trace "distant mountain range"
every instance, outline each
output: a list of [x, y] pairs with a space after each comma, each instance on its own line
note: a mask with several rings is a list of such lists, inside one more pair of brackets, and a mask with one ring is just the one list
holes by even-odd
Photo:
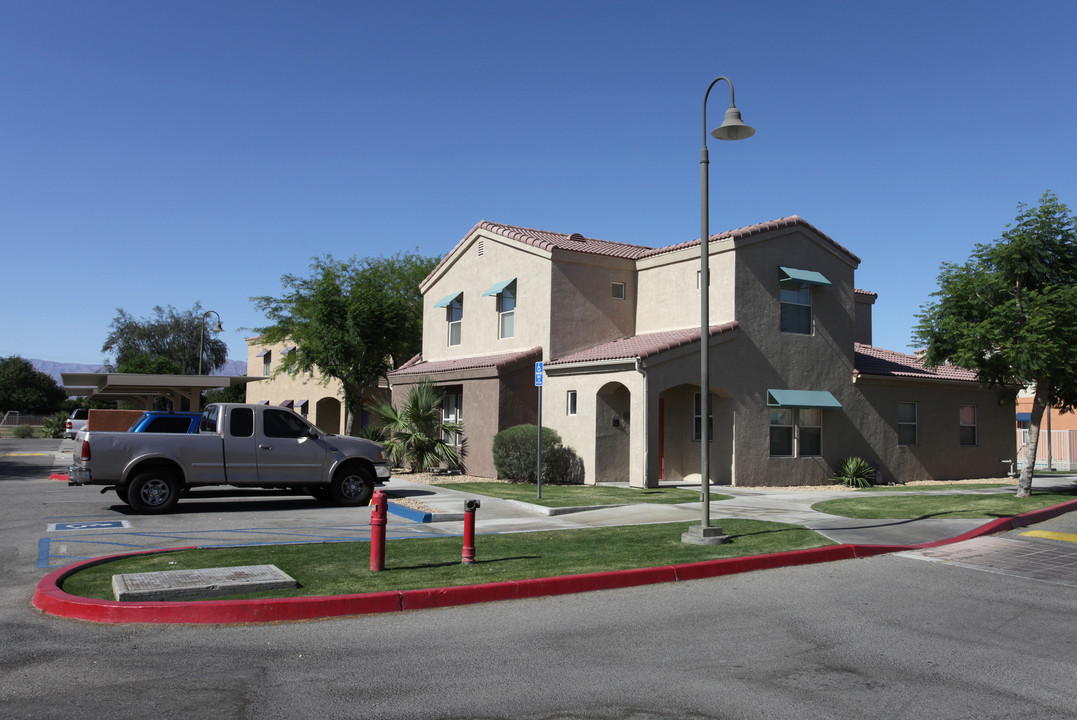
[[[61, 373], [95, 373], [104, 371], [101, 364], [62, 363], [30, 358], [29, 361], [34, 368], [51, 376], [62, 387], [63, 383]], [[227, 360], [222, 368], [212, 373], [214, 375], [230, 375], [239, 376], [246, 375], [247, 363], [243, 361]]]

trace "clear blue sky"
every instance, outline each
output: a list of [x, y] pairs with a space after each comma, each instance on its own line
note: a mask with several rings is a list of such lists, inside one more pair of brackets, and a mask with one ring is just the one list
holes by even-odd
[[[1059, 2], [593, 2], [156, 2], [0, 0], [0, 240], [3, 286], [0, 355], [95, 364], [117, 308], [148, 318], [154, 305], [217, 310], [223, 320], [230, 358], [245, 359], [244, 338], [265, 322], [248, 298], [280, 293], [283, 273], [306, 274], [312, 256], [375, 256], [407, 249], [441, 257], [482, 219], [657, 247], [699, 236], [699, 159], [702, 94], [718, 74], [733, 78], [738, 106], [758, 134], [746, 142], [710, 142], [712, 233], [797, 213], [862, 258], [856, 286], [877, 292], [874, 344], [906, 351], [918, 310], [934, 290], [940, 262], [965, 260], [974, 243], [997, 239], [1023, 202], [1034, 205], [1047, 188], [1077, 209], [1077, 53], [1073, 41], [1077, 3]], [[727, 87], [717, 86], [708, 116], [717, 125], [728, 102]]]

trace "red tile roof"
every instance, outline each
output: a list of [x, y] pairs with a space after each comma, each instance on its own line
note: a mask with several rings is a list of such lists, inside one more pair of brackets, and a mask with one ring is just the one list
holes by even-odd
[[416, 355], [399, 368], [388, 373], [390, 378], [415, 375], [432, 374], [444, 372], [489, 368], [499, 370], [517, 363], [540, 360], [542, 356], [542, 347], [536, 347], [527, 350], [482, 356], [476, 356], [461, 358], [426, 362], [422, 360], [421, 355]]
[[[442, 259], [423, 282], [424, 285], [456, 250], [477, 230], [484, 230], [518, 242], [548, 251], [558, 250], [637, 260], [700, 245], [698, 239], [687, 242], [659, 248], [615, 242], [586, 237], [579, 233], [565, 234], [480, 220]], [[711, 242], [723, 239], [741, 239], [773, 230], [797, 227], [808, 229], [859, 263], [861, 259], [797, 215], [719, 233], [710, 237]]]
[[[700, 328], [690, 328], [639, 335], [623, 338], [582, 350], [546, 363], [548, 367], [574, 363], [584, 363], [637, 358], [643, 359], [668, 350], [698, 341], [700, 334]], [[737, 320], [710, 327], [710, 336], [731, 332], [740, 328]]]
[[[725, 239], [737, 240], [770, 231], [794, 227], [800, 227], [810, 230], [859, 264], [860, 258], [796, 214], [780, 219], [756, 224], [728, 231], [710, 236], [710, 242]], [[699, 239], [653, 250], [648, 256], [653, 256], [671, 252], [699, 245]]]
[[948, 364], [937, 367], [926, 367], [921, 359], [914, 356], [858, 343], [855, 346], [854, 374], [946, 380], [977, 382], [978, 376], [974, 371], [961, 367]]

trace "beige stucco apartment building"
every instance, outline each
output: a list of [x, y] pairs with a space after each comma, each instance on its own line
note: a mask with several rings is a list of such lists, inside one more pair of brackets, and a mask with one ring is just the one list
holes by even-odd
[[709, 423], [712, 481], [741, 486], [827, 483], [837, 462], [855, 454], [879, 465], [884, 482], [1000, 476], [1014, 456], [1013, 405], [1001, 406], [994, 392], [980, 388], [973, 373], [957, 367], [925, 368], [915, 357], [871, 347], [871, 310], [876, 294], [854, 288], [859, 258], [796, 215], [711, 236], [710, 347], [712, 418], [706, 425], [699, 416], [699, 241], [654, 248], [485, 222], [477, 223], [424, 281], [423, 352], [388, 376], [397, 402], [412, 384], [429, 377], [446, 392], [444, 416], [463, 422], [466, 469], [470, 474], [493, 477], [492, 439], [499, 430], [538, 418], [535, 362], [543, 361], [542, 417], [583, 460], [588, 483], [627, 481], [637, 487], [652, 487], [663, 481], [699, 481], [700, 434]]
[[248, 374], [259, 375], [267, 378], [261, 382], [247, 385], [246, 401], [250, 403], [264, 403], [291, 408], [325, 432], [336, 434], [342, 432], [346, 426], [340, 382], [332, 378], [324, 378], [320, 374], [291, 376], [286, 373], [277, 373], [284, 355], [295, 348], [289, 344], [264, 344], [260, 337], [247, 338], [247, 362]]

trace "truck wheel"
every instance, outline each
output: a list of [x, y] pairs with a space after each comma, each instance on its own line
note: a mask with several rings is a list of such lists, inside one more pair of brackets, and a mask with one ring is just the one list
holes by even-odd
[[128, 485], [127, 496], [128, 504], [137, 512], [144, 514], [155, 514], [169, 512], [177, 504], [179, 497], [179, 484], [173, 474], [165, 470], [155, 470], [138, 474]]
[[364, 506], [369, 504], [374, 490], [374, 479], [372, 473], [364, 467], [356, 465], [347, 465], [337, 470], [333, 477], [329, 490], [333, 501], [337, 504], [347, 506]]

